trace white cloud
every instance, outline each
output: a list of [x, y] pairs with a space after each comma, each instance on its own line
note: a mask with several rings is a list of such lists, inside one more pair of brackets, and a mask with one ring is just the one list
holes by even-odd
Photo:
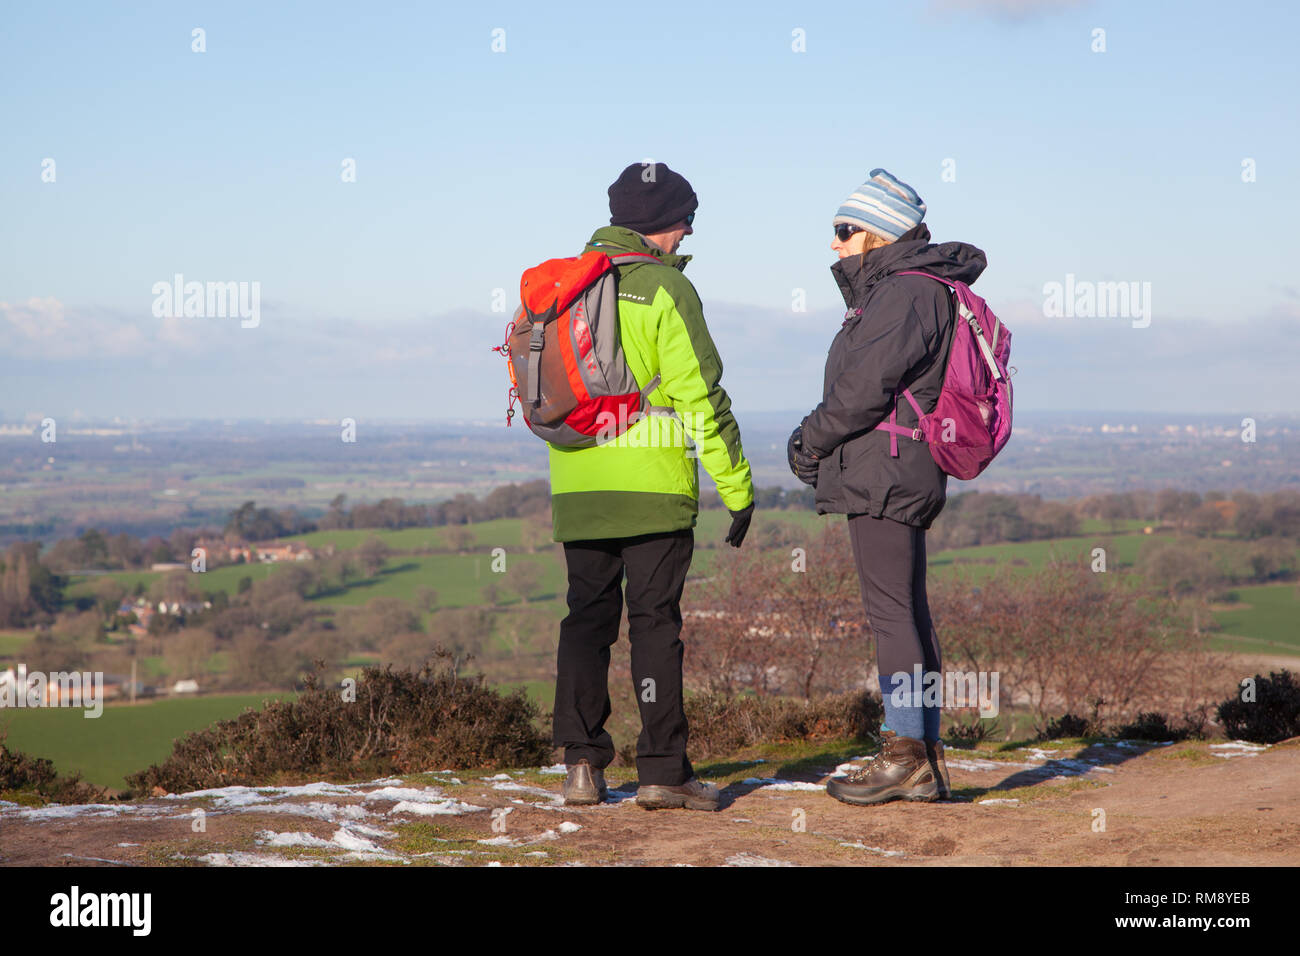
[[139, 326], [111, 313], [101, 311], [71, 312], [55, 297], [39, 298], [33, 297], [21, 303], [0, 302], [0, 349], [14, 356], [30, 359], [62, 360], [104, 356], [121, 357], [140, 351], [148, 345], [148, 337]]

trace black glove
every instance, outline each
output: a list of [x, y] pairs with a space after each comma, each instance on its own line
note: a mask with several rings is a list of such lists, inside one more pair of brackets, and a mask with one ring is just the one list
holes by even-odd
[[752, 517], [755, 505], [752, 503], [740, 511], [729, 511], [732, 517], [732, 524], [724, 541], [736, 548], [740, 548], [747, 533]]
[[792, 471], [801, 482], [815, 487], [817, 479], [819, 462], [817, 458], [805, 452], [802, 446], [802, 422], [791, 435], [787, 446], [788, 462]]
[[792, 474], [798, 474], [797, 467], [797, 455], [801, 448], [802, 444], [802, 422], [791, 434], [787, 444], [787, 460]]

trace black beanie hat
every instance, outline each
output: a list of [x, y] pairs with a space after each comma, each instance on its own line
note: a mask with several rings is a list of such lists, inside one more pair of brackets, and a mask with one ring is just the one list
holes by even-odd
[[698, 199], [688, 181], [663, 163], [635, 163], [628, 166], [608, 189], [611, 214], [610, 225], [626, 227], [644, 235], [658, 232], [682, 220], [698, 208]]

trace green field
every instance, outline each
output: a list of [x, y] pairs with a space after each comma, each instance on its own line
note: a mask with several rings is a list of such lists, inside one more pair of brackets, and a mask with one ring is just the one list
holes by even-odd
[[16, 655], [31, 641], [33, 636], [32, 632], [13, 631], [0, 632], [0, 659]]
[[529, 599], [549, 600], [564, 593], [565, 581], [564, 570], [550, 551], [534, 554], [506, 554], [506, 573], [497, 573], [492, 570], [493, 559], [490, 554], [445, 554], [400, 556], [390, 559], [388, 567], [373, 577], [352, 582], [346, 590], [320, 597], [319, 603], [334, 606], [360, 606], [375, 597], [393, 597], [415, 603], [417, 589], [430, 586], [438, 592], [438, 607], [460, 607], [488, 604], [481, 591], [490, 584], [496, 584], [501, 591], [501, 603], [517, 603], [518, 599], [508, 588], [509, 570], [516, 562], [536, 564], [541, 570], [540, 582]]
[[[933, 571], [942, 574], [965, 565], [976, 575], [992, 572], [996, 565], [1009, 564], [1031, 570], [1054, 560], [1076, 560], [1090, 563], [1092, 548], [1105, 547], [1108, 571], [1134, 566], [1143, 551], [1167, 543], [1189, 541], [1172, 533], [1138, 534], [1120, 533], [1113, 535], [1100, 534], [1056, 539], [1006, 543], [930, 552], [928, 564]], [[1216, 561], [1224, 571], [1234, 575], [1248, 573], [1246, 556], [1254, 543], [1240, 539], [1215, 537], [1212, 542]]]
[[[269, 576], [278, 566], [260, 563], [232, 565], [212, 569], [196, 577], [195, 587], [202, 592], [224, 591], [231, 596], [237, 593], [239, 580], [247, 576], [255, 581], [262, 580]], [[74, 575], [66, 591], [66, 597], [73, 600], [91, 594], [96, 581], [105, 578], [116, 580], [132, 591], [137, 582], [142, 582], [147, 588], [167, 572], [141, 571], [107, 572], [102, 575]]]
[[175, 739], [221, 719], [233, 717], [250, 707], [259, 708], [267, 698], [289, 698], [293, 693], [219, 695], [151, 701], [135, 704], [106, 705], [100, 718], [86, 718], [82, 709], [70, 708], [6, 709], [0, 712], [0, 730], [8, 729], [7, 747], [52, 760], [60, 773], [80, 772], [85, 780], [103, 787], [126, 788], [124, 775], [141, 770], [169, 756]]
[[371, 537], [377, 537], [395, 550], [429, 550], [446, 549], [452, 547], [446, 535], [452, 527], [459, 527], [474, 534], [475, 546], [489, 550], [494, 547], [516, 548], [520, 546], [522, 519], [504, 518], [466, 525], [411, 528], [397, 530], [375, 529], [345, 529], [313, 532], [284, 539], [299, 541], [314, 549], [332, 544], [337, 549], [352, 550]]
[[[1216, 649], [1244, 652], [1277, 653], [1300, 652], [1300, 591], [1295, 583], [1283, 583], [1234, 588], [1240, 607], [1214, 612], [1224, 637], [1212, 641]], [[1231, 640], [1228, 636], [1243, 638], [1246, 640]]]

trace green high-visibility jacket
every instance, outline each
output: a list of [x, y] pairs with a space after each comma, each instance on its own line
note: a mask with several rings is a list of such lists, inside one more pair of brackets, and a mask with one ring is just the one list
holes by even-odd
[[661, 381], [648, 400], [661, 411], [640, 420], [619, 437], [588, 449], [548, 446], [555, 542], [629, 536], [694, 528], [698, 512], [698, 462], [703, 462], [728, 510], [740, 510], [753, 502], [752, 470], [742, 451], [740, 432], [721, 382], [723, 366], [705, 323], [698, 294], [681, 272], [691, 256], [666, 254], [630, 229], [610, 226], [597, 229], [583, 251], [600, 250], [612, 255], [629, 252], [649, 253], [661, 262], [640, 261], [618, 266], [619, 326], [621, 343], [628, 366], [642, 388], [658, 374]]

